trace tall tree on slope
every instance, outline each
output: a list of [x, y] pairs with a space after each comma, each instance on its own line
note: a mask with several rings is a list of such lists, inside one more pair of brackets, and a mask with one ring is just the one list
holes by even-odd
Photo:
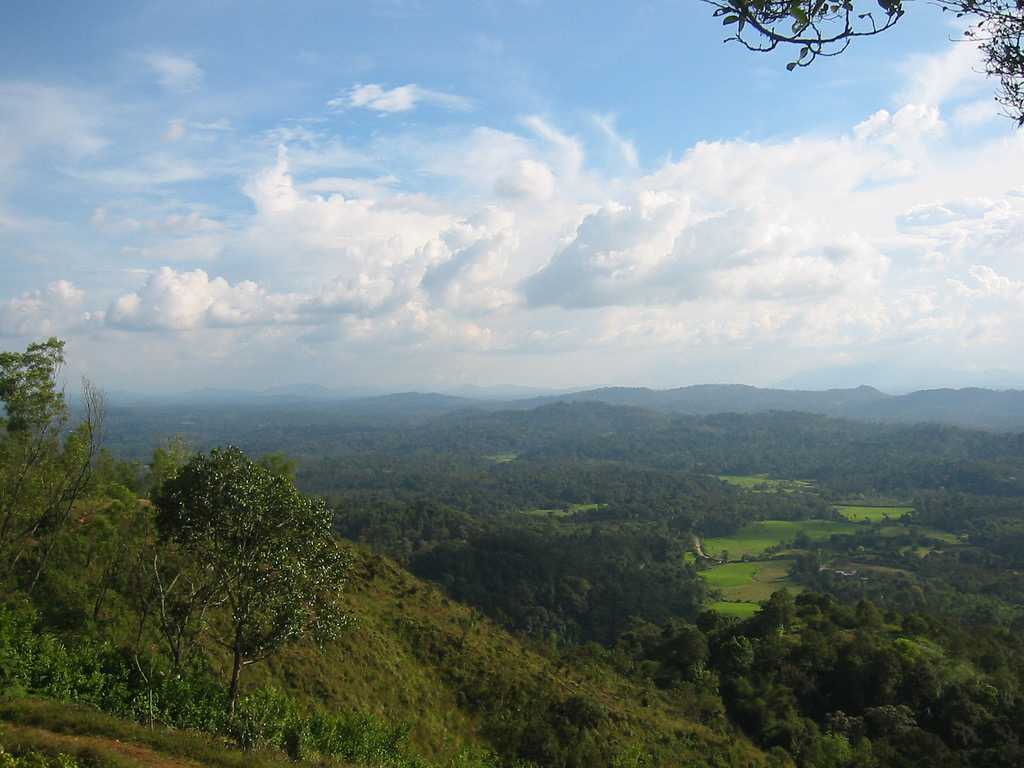
[[252, 462], [240, 449], [230, 447], [194, 456], [179, 472], [166, 481], [156, 496], [158, 530], [162, 539], [180, 547], [209, 580], [211, 599], [224, 601], [229, 618], [224, 627], [212, 620], [210, 634], [232, 657], [232, 671], [228, 688], [229, 710], [233, 712], [238, 698], [240, 674], [245, 667], [267, 658], [286, 644], [309, 634], [321, 641], [332, 638], [348, 619], [339, 602], [351, 562], [332, 531], [332, 515], [322, 500], [304, 497], [289, 479]]

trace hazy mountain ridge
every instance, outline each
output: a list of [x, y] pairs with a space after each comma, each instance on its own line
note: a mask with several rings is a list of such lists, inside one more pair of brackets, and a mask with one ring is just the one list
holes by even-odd
[[461, 412], [529, 411], [559, 403], [596, 403], [675, 415], [706, 416], [724, 413], [752, 414], [776, 411], [799, 412], [836, 418], [906, 424], [929, 423], [1005, 432], [1024, 431], [1024, 391], [973, 388], [923, 390], [903, 395], [890, 395], [868, 386], [844, 389], [816, 390], [767, 389], [743, 385], [698, 385], [662, 390], [645, 388], [609, 387], [556, 395], [505, 400], [465, 397], [433, 392], [410, 392], [347, 398], [321, 398], [319, 390], [306, 390], [316, 394], [304, 397], [292, 394], [209, 397], [209, 392], [193, 399], [187, 394], [176, 400], [134, 400], [117, 394], [109, 397], [113, 420], [122, 425], [148, 423], [159, 434], [190, 433], [198, 422], [223, 427], [223, 440], [239, 434], [239, 429], [270, 432], [301, 427], [315, 433], [361, 428], [378, 429], [384, 424], [419, 423]]
[[776, 410], [796, 411], [843, 418], [911, 423], [932, 422], [975, 428], [1013, 431], [1024, 428], [1024, 390], [993, 390], [978, 388], [922, 390], [903, 395], [890, 395], [868, 386], [845, 389], [813, 390], [790, 390], [759, 388], [745, 385], [696, 385], [665, 390], [642, 388], [604, 388], [514, 403], [511, 407], [531, 407], [552, 402], [599, 402], [616, 405], [624, 405], [691, 415], [708, 415], [727, 412], [752, 413]]

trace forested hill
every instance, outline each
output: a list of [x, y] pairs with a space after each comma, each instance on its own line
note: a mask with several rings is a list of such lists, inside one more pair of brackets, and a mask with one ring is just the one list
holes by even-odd
[[264, 415], [256, 422], [266, 424], [283, 420], [289, 423], [315, 413], [321, 423], [371, 424], [375, 427], [400, 422], [422, 421], [461, 411], [531, 410], [551, 404], [581, 402], [633, 407], [668, 413], [699, 416], [726, 413], [798, 412], [857, 420], [902, 423], [933, 423], [996, 431], [1024, 431], [1024, 390], [995, 390], [976, 388], [923, 390], [901, 395], [890, 395], [868, 386], [817, 391], [775, 389], [738, 385], [700, 385], [661, 390], [638, 387], [610, 387], [528, 398], [460, 397], [445, 394], [416, 392], [354, 397], [325, 387], [283, 388], [258, 392], [208, 390], [183, 394], [172, 398], [140, 397], [118, 394], [111, 399], [137, 428], [162, 428], [176, 420], [182, 424], [215, 418], [208, 428], [227, 427], [233, 435], [239, 425], [224, 423], [238, 415], [241, 425], [251, 424], [253, 411]]
[[550, 397], [519, 401], [517, 407], [532, 407], [549, 402], [598, 402], [639, 407], [695, 415], [707, 415], [719, 413], [754, 413], [774, 410], [795, 411], [855, 419], [914, 423], [929, 422], [995, 430], [1024, 429], [1024, 390], [999, 391], [979, 388], [922, 390], [899, 396], [888, 395], [869, 386], [821, 391], [768, 389], [739, 385], [699, 385], [665, 390], [642, 388], [603, 388]]
[[[598, 402], [547, 402], [531, 408], [467, 408], [458, 400], [432, 413], [430, 396], [404, 395], [373, 401], [375, 412], [318, 402], [185, 404], [163, 409], [112, 405], [105, 422], [102, 396], [87, 386], [84, 420], [73, 420], [56, 385], [64, 344], [53, 338], [0, 361], [0, 714], [0, 768], [129, 768], [87, 756], [65, 729], [110, 753], [127, 737], [138, 754], [205, 757], [159, 765], [271, 766], [249, 759], [262, 751], [306, 768], [523, 768], [650, 768], [706, 765], [710, 768], [987, 768], [1024, 765], [1024, 599], [1024, 433], [972, 430], [948, 425], [879, 423], [782, 410], [694, 415]], [[223, 749], [226, 740], [249, 752], [232, 762]]]
[[[106, 444], [119, 455], [144, 459], [160, 441], [179, 434], [194, 448], [207, 448], [230, 442], [256, 454], [280, 452], [299, 458], [307, 491], [329, 493], [341, 485], [357, 488], [374, 479], [395, 488], [395, 471], [412, 472], [436, 491], [438, 483], [460, 483], [466, 493], [490, 484], [492, 477], [529, 476], [523, 483], [536, 488], [537, 478], [564, 462], [609, 462], [638, 468], [711, 474], [762, 473], [815, 480], [836, 490], [866, 488], [901, 493], [920, 488], [946, 488], [1003, 495], [1024, 490], [1024, 436], [932, 424], [884, 424], [781, 411], [764, 413], [693, 416], [607, 404], [558, 402], [527, 410], [463, 410], [440, 415], [375, 419], [335, 407], [230, 405], [152, 409], [111, 407]], [[422, 490], [423, 482], [408, 480]]]

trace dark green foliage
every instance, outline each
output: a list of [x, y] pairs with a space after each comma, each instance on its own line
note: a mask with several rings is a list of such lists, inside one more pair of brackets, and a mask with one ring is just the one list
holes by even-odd
[[31, 749], [16, 750], [11, 753], [0, 744], [0, 768], [79, 768], [79, 762], [73, 757], [63, 753], [52, 755], [42, 751]]
[[[80, 639], [69, 648], [53, 635], [41, 631], [33, 611], [0, 606], [0, 690], [5, 696], [40, 695], [64, 701], [93, 705], [101, 710], [146, 723], [226, 735], [245, 749], [279, 749], [295, 760], [320, 756], [341, 758], [362, 764], [408, 768], [428, 765], [410, 755], [405, 744], [406, 728], [388, 725], [363, 713], [330, 713], [318, 708], [301, 707], [295, 700], [274, 689], [258, 689], [241, 698], [234, 714], [226, 714], [226, 693], [211, 672], [200, 665], [173, 675], [167, 663], [158, 658], [136, 659], [106, 644]], [[49, 763], [7, 762], [2, 768], [45, 768]], [[488, 756], [467, 757], [466, 767], [488, 765]]]
[[634, 616], [659, 623], [675, 616], [695, 616], [705, 597], [703, 584], [683, 562], [684, 543], [677, 537], [648, 526], [621, 524], [612, 526], [585, 525], [565, 530], [508, 526], [472, 537], [465, 542], [442, 544], [412, 557], [411, 568], [417, 574], [439, 582], [457, 599], [476, 605], [493, 617], [522, 632], [569, 642], [597, 641], [608, 643], [623, 631]]
[[[210, 731], [259, 755], [262, 749], [310, 762], [329, 758], [376, 766], [423, 766], [406, 745], [456, 756], [466, 744], [495, 750], [456, 758], [457, 766], [509, 764], [526, 759], [542, 766], [754, 765], [763, 758], [740, 734], [742, 729], [770, 755], [769, 764], [805, 768], [1020, 766], [1024, 724], [1024, 441], [1020, 437], [933, 426], [881, 426], [789, 413], [709, 415], [697, 418], [596, 404], [556, 404], [527, 410], [337, 423], [313, 414], [296, 439], [293, 425], [270, 413], [267, 432], [249, 433], [256, 452], [288, 449], [298, 442], [325, 455], [296, 462], [277, 452], [251, 461], [238, 448], [192, 454], [181, 439], [156, 449], [149, 467], [95, 454], [43, 414], [47, 461], [32, 469], [39, 483], [25, 491], [8, 493], [20, 512], [44, 509], [70, 466], [90, 455], [88, 480], [47, 519], [2, 587], [6, 607], [0, 610], [0, 689], [12, 703], [1, 706], [0, 719], [12, 720], [25, 693], [92, 706], [151, 727]], [[795, 535], [759, 557], [804, 591], [797, 596], [778, 591], [743, 622], [703, 610], [720, 597], [700, 575], [711, 564], [694, 552], [695, 537], [728, 536], [754, 521], [834, 520], [834, 503], [893, 503], [915, 510], [899, 521], [848, 523], [828, 541]], [[4, 478], [16, 478], [25, 455], [18, 429], [1, 433]], [[795, 481], [750, 488], [731, 486], [715, 476], [765, 473]], [[334, 530], [398, 558], [410, 570], [439, 584], [443, 594], [384, 557], [340, 543]], [[339, 634], [340, 585], [351, 577], [346, 609], [363, 619]], [[270, 663], [250, 673], [248, 688], [238, 688], [238, 672], [281, 648]], [[525, 637], [515, 638], [456, 600], [475, 606]], [[331, 494], [334, 511], [294, 486]], [[10, 392], [24, 392], [30, 377], [12, 374]], [[334, 638], [325, 650], [302, 638]]]
[[162, 540], [179, 546], [197, 582], [203, 603], [223, 602], [231, 619], [223, 630], [212, 625], [211, 636], [233, 655], [233, 664], [228, 706], [234, 708], [241, 668], [266, 658], [287, 643], [309, 633], [322, 640], [331, 639], [346, 621], [339, 599], [348, 568], [348, 559], [332, 532], [332, 517], [323, 501], [302, 496], [289, 479], [255, 463], [236, 448], [226, 448], [195, 456], [162, 485], [156, 497], [157, 527]]
[[69, 521], [75, 503], [86, 489], [93, 463], [98, 454], [104, 414], [103, 396], [83, 379], [83, 420], [75, 429], [67, 431], [70, 413], [57, 382], [64, 359], [64, 342], [52, 337], [49, 341], [30, 344], [24, 353], [0, 352], [0, 401], [3, 405], [3, 416], [0, 420], [0, 578], [16, 578], [33, 591], [45, 571], [57, 539]]
[[644, 628], [624, 636], [616, 647], [661, 686], [671, 686], [703, 669], [715, 677], [730, 716], [766, 748], [779, 747], [795, 757], [801, 766], [875, 766], [932, 764], [966, 766], [1011, 765], [1024, 754], [1019, 727], [1024, 710], [1024, 645], [1019, 638], [1001, 630], [966, 630], [951, 622], [930, 622], [917, 618], [898, 628], [885, 623], [877, 607], [865, 600], [850, 608], [825, 595], [807, 593], [794, 599], [777, 592], [758, 615], [742, 623], [705, 614], [697, 627], [666, 626], [660, 634]]

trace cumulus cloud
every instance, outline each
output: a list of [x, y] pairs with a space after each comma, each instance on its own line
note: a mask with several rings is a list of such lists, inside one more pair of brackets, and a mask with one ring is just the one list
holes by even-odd
[[517, 199], [533, 199], [543, 201], [551, 198], [554, 193], [556, 185], [556, 179], [549, 167], [543, 162], [532, 159], [523, 159], [515, 162], [509, 170], [497, 178], [494, 185], [494, 191], [501, 197]]
[[1024, 255], [1024, 201], [1008, 193], [1004, 198], [976, 197], [964, 197], [914, 206], [896, 219], [901, 228], [913, 242], [934, 256], [933, 261], [945, 269], [982, 260], [1001, 268], [1019, 271]]
[[438, 251], [423, 275], [421, 286], [437, 305], [462, 313], [482, 313], [491, 312], [516, 304], [518, 297], [506, 278], [510, 259], [519, 244], [512, 217], [493, 209], [485, 212], [473, 222], [460, 222], [444, 233], [440, 239]]
[[979, 219], [994, 211], [1005, 211], [1009, 207], [1004, 201], [997, 201], [987, 198], [963, 198], [939, 203], [934, 202], [915, 206], [899, 217], [900, 223], [907, 227], [926, 227], [947, 224], [968, 219]]
[[[307, 356], [401, 370], [408, 387], [419, 374], [444, 376], [460, 364], [471, 378], [480, 370], [575, 385], [581, 371], [621, 371], [639, 383], [678, 383], [685, 379], [778, 377], [825, 360], [848, 365], [883, 354], [898, 360], [910, 353], [980, 365], [999, 358], [1024, 359], [1016, 323], [1024, 322], [1024, 198], [1008, 192], [1024, 175], [1024, 134], [962, 144], [960, 132], [972, 121], [955, 107], [971, 88], [941, 83], [912, 101], [869, 114], [846, 130], [767, 141], [702, 141], [647, 169], [609, 116], [593, 117], [574, 133], [568, 122], [532, 114], [503, 129], [459, 122], [440, 131], [380, 130], [367, 139], [339, 135], [328, 118], [295, 120], [236, 142], [244, 147], [230, 161], [193, 155], [202, 132], [229, 128], [172, 120], [160, 150], [116, 169], [66, 161], [69, 175], [93, 187], [91, 236], [117, 277], [79, 289], [54, 287], [9, 298], [0, 305], [3, 333], [101, 328], [147, 334], [147, 344], [186, 349], [181, 334], [194, 334], [226, 356], [247, 343], [273, 361]], [[458, 97], [413, 86], [350, 88], [331, 107], [399, 114], [426, 105], [458, 110]], [[222, 167], [238, 178], [243, 204], [222, 207], [203, 185], [193, 197], [186, 182], [209, 179]], [[99, 129], [75, 109], [77, 132], [83, 158], [102, 151]], [[693, 369], [672, 367], [666, 360], [691, 360]], [[140, 279], [123, 271], [133, 265], [146, 270]]]
[[105, 315], [106, 323], [111, 327], [128, 330], [190, 331], [205, 327], [235, 327], [289, 321], [296, 301], [296, 297], [270, 294], [251, 280], [232, 284], [220, 277], [212, 278], [204, 271], [177, 272], [167, 266], [150, 275], [140, 290], [122, 295], [113, 301]]
[[695, 213], [692, 198], [647, 194], [630, 206], [610, 205], [585, 218], [574, 237], [547, 265], [524, 282], [523, 289], [531, 304], [569, 307], [651, 305], [673, 305], [689, 301], [713, 301], [725, 298], [795, 302], [812, 297], [822, 299], [875, 284], [887, 268], [886, 258], [855, 236], [840, 237], [819, 232], [814, 222], [790, 212], [781, 216], [776, 208], [765, 205], [730, 209], [712, 214]]
[[955, 279], [950, 279], [949, 283], [959, 295], [971, 298], [997, 298], [1015, 301], [1024, 300], [1024, 281], [1014, 280], [997, 272], [992, 267], [985, 265], [972, 265], [969, 270], [970, 283]]
[[893, 114], [884, 109], [878, 111], [854, 128], [854, 136], [861, 141], [873, 140], [892, 145], [940, 135], [944, 132], [945, 127], [937, 107], [926, 104], [908, 104]]
[[328, 107], [335, 110], [361, 108], [385, 114], [397, 113], [411, 111], [421, 104], [457, 111], [466, 111], [472, 109], [472, 102], [464, 97], [440, 91], [427, 89], [414, 84], [408, 84], [389, 89], [377, 84], [357, 84], [343, 94], [327, 102]]
[[201, 67], [192, 59], [184, 56], [161, 53], [154, 53], [146, 56], [145, 61], [152, 71], [161, 87], [169, 91], [180, 93], [189, 93], [197, 91], [202, 87], [205, 75]]
[[67, 280], [58, 280], [48, 285], [46, 289], [31, 292], [0, 302], [0, 336], [33, 337], [45, 336], [87, 324], [97, 319], [96, 315], [81, 310], [85, 293]]

